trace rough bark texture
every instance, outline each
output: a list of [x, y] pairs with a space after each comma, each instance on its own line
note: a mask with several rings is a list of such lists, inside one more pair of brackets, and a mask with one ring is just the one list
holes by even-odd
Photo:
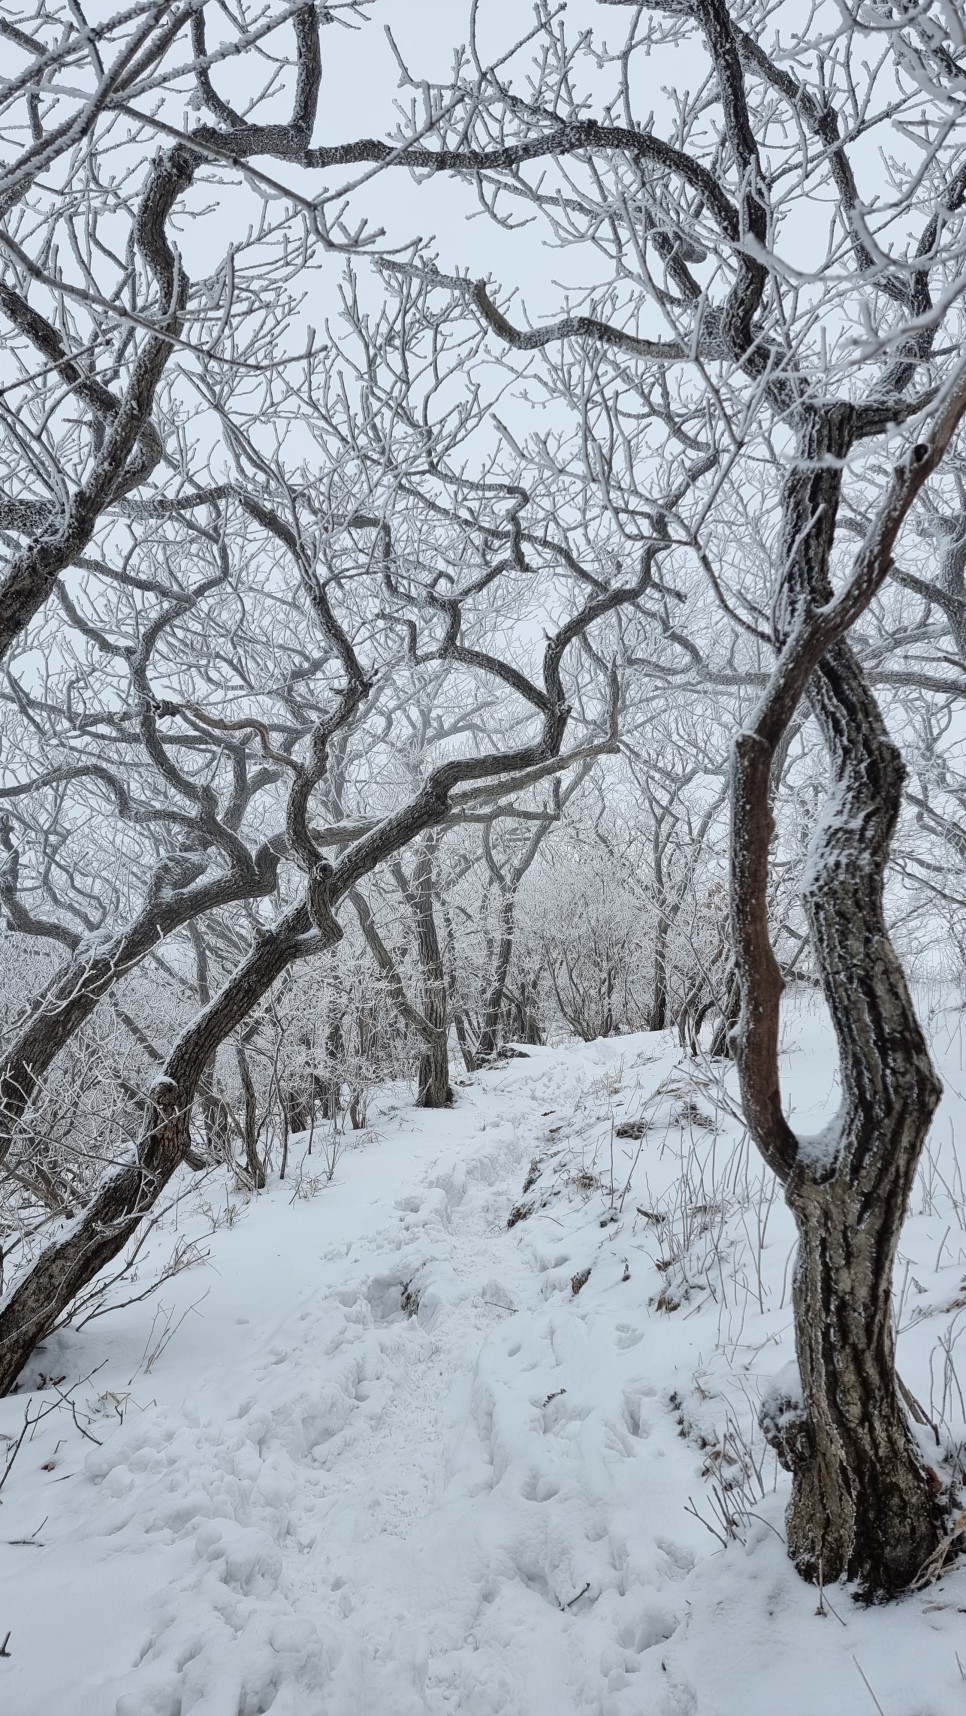
[[[368, 945], [384, 978], [396, 1009], [418, 1038], [421, 1045], [417, 1068], [417, 1105], [431, 1108], [448, 1106], [452, 1100], [449, 1073], [447, 1032], [448, 1020], [447, 985], [431, 910], [429, 924], [422, 920], [419, 904], [406, 879], [399, 872], [397, 880], [406, 893], [414, 910], [422, 988], [421, 1003], [418, 1008], [408, 995], [396, 962], [380, 936], [367, 902], [355, 889], [350, 895]], [[434, 945], [437, 959], [433, 958]]]
[[[733, 778], [732, 920], [741, 1013], [735, 1044], [745, 1110], [754, 1141], [783, 1182], [800, 1238], [793, 1299], [801, 1395], [764, 1403], [762, 1426], [794, 1480], [787, 1518], [790, 1554], [801, 1572], [812, 1580], [852, 1579], [869, 1596], [885, 1596], [907, 1587], [940, 1540], [941, 1519], [897, 1391], [892, 1324], [892, 1274], [913, 1180], [940, 1090], [883, 915], [883, 886], [905, 773], [862, 669], [842, 637], [848, 626], [844, 602], [837, 617], [828, 567], [844, 464], [855, 435], [855, 412], [844, 405], [811, 414], [803, 423], [799, 453], [784, 494], [784, 571], [775, 613], [780, 659], [757, 713], [736, 742]], [[843, 1097], [836, 1121], [817, 1139], [796, 1138], [782, 1111], [777, 1049], [782, 980], [768, 932], [769, 789], [773, 758], [806, 686], [829, 756], [831, 787], [815, 833], [803, 892], [814, 953], [838, 1044]], [[937, 463], [945, 443], [939, 431], [935, 446], [913, 449], [871, 534], [850, 591], [871, 596], [888, 569], [888, 554], [926, 458]]]
[[429, 1108], [440, 1108], [450, 1106], [453, 1101], [453, 1093], [449, 1079], [448, 1047], [445, 1032], [438, 1032], [424, 1047], [419, 1058], [417, 1078], [417, 1106]]
[[800, 1234], [793, 1303], [799, 1364], [807, 1410], [803, 1432], [789, 1451], [794, 1486], [788, 1513], [789, 1550], [800, 1570], [812, 1579], [846, 1576], [878, 1594], [905, 1588], [935, 1548], [940, 1528], [933, 1491], [916, 1449], [896, 1387], [892, 1305], [893, 1264], [918, 1162], [941, 1091], [882, 913], [883, 878], [901, 797], [904, 767], [848, 646], [839, 643], [826, 657], [814, 677], [810, 696], [835, 770], [831, 800], [817, 838], [804, 895], [814, 949], [838, 1043], [844, 1097], [833, 1137], [812, 1153], [803, 1140], [785, 1192]]
[[772, 1431], [763, 1417], [765, 1432], [794, 1481], [786, 1518], [790, 1556], [803, 1576], [816, 1583], [848, 1578], [871, 1596], [885, 1596], [907, 1588], [940, 1541], [942, 1522], [933, 1488], [911, 1438], [907, 1418], [896, 1389], [892, 1323], [891, 1261], [902, 1220], [877, 1211], [870, 1228], [863, 1225], [863, 1200], [847, 1182], [839, 1178], [826, 1188], [807, 1179], [790, 1199], [799, 1227], [799, 1249], [794, 1288], [795, 1327], [805, 1407], [796, 1414], [796, 1431]]

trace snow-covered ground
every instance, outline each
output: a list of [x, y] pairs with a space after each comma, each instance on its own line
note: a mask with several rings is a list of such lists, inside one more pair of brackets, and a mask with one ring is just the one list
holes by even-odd
[[[790, 1360], [790, 1223], [711, 1070], [681, 1062], [671, 1036], [641, 1036], [532, 1051], [460, 1086], [452, 1113], [421, 1114], [394, 1090], [324, 1183], [317, 1154], [251, 1203], [188, 1182], [178, 1226], [198, 1240], [196, 1260], [151, 1295], [49, 1341], [23, 1392], [0, 1403], [0, 1470], [28, 1415], [45, 1414], [23, 1440], [0, 1497], [0, 1701], [5, 1716], [282, 1716], [632, 1716], [951, 1716], [966, 1705], [966, 1570], [885, 1609], [860, 1609], [841, 1588], [819, 1596], [792, 1573], [781, 1538], [786, 1482], [754, 1422], [761, 1383]], [[902, 1375], [950, 1446], [965, 1438], [966, 1202], [953, 1136], [966, 1122], [960, 1015], [935, 1020], [934, 1041], [948, 1090], [905, 1237], [897, 1282]], [[798, 1127], [816, 1131], [836, 1100], [828, 1037], [814, 1004], [795, 1005], [783, 1067]], [[156, 1275], [175, 1242], [172, 1226], [153, 1234], [128, 1298]]]

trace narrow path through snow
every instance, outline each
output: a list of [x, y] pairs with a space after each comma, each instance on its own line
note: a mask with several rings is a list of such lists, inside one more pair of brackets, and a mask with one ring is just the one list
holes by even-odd
[[[686, 1505], [689, 1494], [705, 1507], [707, 1463], [684, 1417], [725, 1408], [694, 1393], [695, 1371], [719, 1363], [719, 1333], [733, 1313], [708, 1289], [672, 1314], [656, 1308], [670, 1281], [661, 1227], [634, 1216], [633, 1198], [616, 1223], [606, 1221], [614, 1101], [629, 1113], [676, 1075], [670, 1040], [640, 1038], [561, 1051], [538, 1050], [465, 1086], [450, 1114], [387, 1113], [365, 1145], [345, 1151], [334, 1184], [303, 1200], [278, 1185], [211, 1240], [211, 1260], [161, 1289], [174, 1322], [193, 1305], [155, 1365], [143, 1358], [155, 1308], [134, 1305], [50, 1344], [41, 1364], [74, 1376], [107, 1359], [80, 1399], [98, 1447], [46, 1421], [9, 1488], [0, 1517], [0, 1633], [11, 1627], [11, 1658], [0, 1666], [0, 1709], [23, 1716], [339, 1716], [732, 1716], [781, 1707], [784, 1716], [863, 1711], [866, 1694], [852, 1666], [845, 1700], [816, 1703], [814, 1595], [790, 1573], [780, 1542], [781, 1496], [767, 1498], [752, 1537], [722, 1554]], [[831, 1674], [883, 1636], [849, 1617], [848, 1639], [819, 1630]], [[743, 1338], [777, 1368], [784, 1314], [765, 1313]], [[952, 1687], [956, 1659], [944, 1611], [935, 1611], [937, 1677]], [[651, 1193], [676, 1170], [658, 1135], [644, 1181]], [[887, 1716], [948, 1716], [941, 1698], [885, 1707]], [[757, 1668], [760, 1703], [742, 1672], [772, 1631], [775, 1648]], [[1, 1403], [0, 1431], [13, 1432], [23, 1411], [16, 1399]], [[537, 1163], [525, 1220], [506, 1226]], [[773, 1248], [776, 1277], [787, 1263], [787, 1232]]]

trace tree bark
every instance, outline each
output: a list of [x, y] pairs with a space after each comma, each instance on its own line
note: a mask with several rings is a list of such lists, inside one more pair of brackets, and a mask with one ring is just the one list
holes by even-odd
[[804, 1405], [793, 1433], [771, 1436], [794, 1481], [787, 1519], [790, 1554], [809, 1579], [853, 1578], [867, 1591], [885, 1594], [907, 1587], [937, 1544], [941, 1526], [934, 1491], [914, 1442], [896, 1385], [892, 1303], [893, 1267], [915, 1173], [941, 1090], [883, 917], [883, 877], [901, 800], [904, 767], [850, 649], [840, 643], [822, 660], [809, 693], [833, 763], [833, 789], [815, 841], [804, 896], [814, 950], [838, 1045], [844, 1096], [835, 1126], [815, 1146], [803, 1139], [785, 1191], [800, 1236], [792, 1302]]
[[709, 1053], [712, 1058], [728, 1059], [732, 1057], [732, 1035], [739, 1018], [739, 990], [732, 971], [727, 976], [723, 1002], [715, 1024], [709, 1049]]
[[236, 1057], [243, 1093], [242, 1127], [243, 1131], [242, 1141], [245, 1153], [245, 1168], [254, 1190], [264, 1190], [266, 1183], [265, 1169], [258, 1153], [258, 1127], [257, 1094], [244, 1044], [240, 1040], [236, 1044]]
[[[449, 1079], [447, 987], [441, 959], [434, 968], [431, 956], [432, 942], [435, 938], [437, 955], [439, 950], [430, 909], [431, 933], [423, 923], [423, 937], [420, 941], [420, 906], [406, 878], [397, 872], [397, 884], [406, 893], [416, 924], [422, 982], [421, 1007], [417, 1008], [407, 994], [398, 966], [379, 934], [368, 904], [358, 890], [352, 890], [350, 896], [368, 945], [385, 980], [394, 1004], [403, 1020], [410, 1026], [421, 1044], [417, 1066], [417, 1105], [425, 1107], [447, 1107], [453, 1100]], [[432, 979], [435, 968], [438, 983]]]
[[453, 1101], [453, 1093], [449, 1079], [448, 1047], [445, 1033], [441, 1031], [425, 1042], [419, 1058], [417, 1080], [417, 1106], [434, 1109], [450, 1106]]
[[[940, 1540], [941, 1516], [897, 1391], [892, 1323], [892, 1278], [898, 1240], [922, 1148], [941, 1092], [885, 921], [882, 890], [901, 799], [904, 770], [866, 679], [843, 634], [885, 578], [899, 525], [929, 468], [934, 468], [965, 405], [962, 389], [934, 428], [932, 441], [918, 445], [900, 467], [843, 596], [834, 597], [828, 567], [844, 464], [854, 438], [854, 411], [843, 405], [812, 413], [803, 423], [798, 459], [788, 481], [784, 505], [784, 570], [775, 614], [780, 656], [762, 702], [736, 741], [733, 774], [732, 924], [741, 1011], [735, 1046], [746, 1118], [756, 1143], [781, 1180], [800, 1235], [793, 1299], [800, 1388], [763, 1402], [762, 1427], [793, 1477], [787, 1520], [790, 1554], [805, 1577], [826, 1582], [848, 1577], [870, 1598], [906, 1589]], [[805, 687], [828, 749], [831, 787], [812, 844], [803, 892], [815, 957], [838, 1046], [843, 1099], [836, 1120], [816, 1139], [796, 1137], [783, 1113], [778, 1064], [779, 1009], [783, 983], [769, 935], [767, 898], [773, 758]]]
[[453, 1103], [449, 1074], [448, 1037], [449, 1018], [446, 976], [433, 907], [433, 844], [430, 836], [420, 844], [411, 885], [407, 885], [399, 866], [393, 866], [397, 881], [406, 891], [413, 912], [422, 991], [420, 1013], [424, 1023], [423, 1046], [418, 1066], [417, 1105], [428, 1108], [446, 1107]]
[[500, 1045], [500, 1031], [513, 948], [514, 928], [515, 889], [503, 888], [500, 899], [497, 950], [491, 980], [486, 993], [477, 1056], [478, 1061], [490, 1059], [498, 1052]]

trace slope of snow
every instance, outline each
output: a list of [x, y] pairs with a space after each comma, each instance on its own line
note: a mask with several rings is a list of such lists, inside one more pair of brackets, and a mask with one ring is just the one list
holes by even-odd
[[[793, 1358], [789, 1306], [791, 1223], [729, 1108], [734, 1096], [705, 1068], [683, 1064], [669, 1035], [531, 1051], [461, 1087], [452, 1113], [418, 1113], [399, 1090], [339, 1160], [332, 1184], [311, 1180], [318, 1158], [250, 1204], [200, 1208], [222, 1192], [187, 1182], [178, 1226], [199, 1239], [199, 1260], [144, 1299], [55, 1337], [38, 1356], [33, 1389], [0, 1402], [0, 1435], [16, 1439], [28, 1414], [52, 1408], [23, 1442], [0, 1494], [0, 1663], [0, 1711], [27, 1716], [438, 1716], [813, 1716], [813, 1712], [952, 1716], [966, 1697], [966, 1574], [959, 1571], [887, 1610], [862, 1610], [839, 1588], [822, 1605], [787, 1564], [781, 1533], [787, 1480], [763, 1445], [755, 1420], [762, 1385]], [[960, 1043], [953, 1026], [937, 1034], [950, 1085], [900, 1262], [901, 1369], [948, 1443], [966, 1439], [955, 1344], [966, 1313], [964, 1208], [950, 1121], [962, 1117]], [[822, 1020], [800, 1007], [784, 1068], [798, 1126], [818, 1131], [835, 1103], [833, 1065]], [[174, 1241], [156, 1232], [138, 1282], [115, 1289], [118, 1299], [142, 1290]]]

